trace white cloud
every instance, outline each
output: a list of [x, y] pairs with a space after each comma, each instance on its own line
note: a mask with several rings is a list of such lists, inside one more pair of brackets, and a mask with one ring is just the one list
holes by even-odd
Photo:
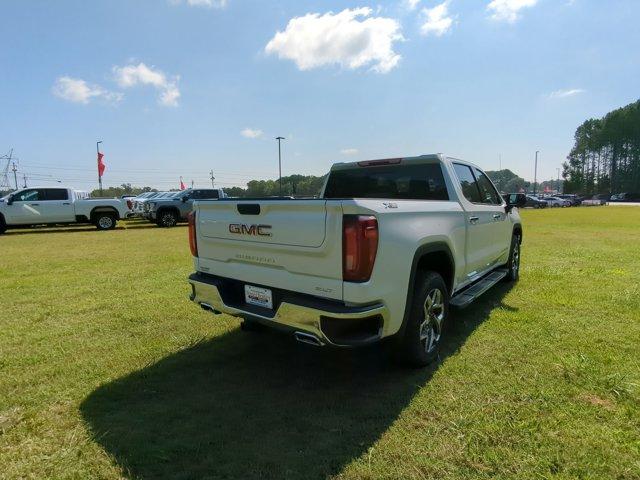
[[354, 148], [347, 148], [340, 150], [340, 152], [343, 155], [355, 155], [359, 152], [358, 149]]
[[558, 99], [570, 97], [578, 95], [586, 92], [586, 90], [577, 88], [575, 89], [571, 89], [559, 90], [549, 93], [546, 98], [553, 99]]
[[108, 91], [98, 85], [88, 83], [81, 79], [77, 79], [66, 76], [62, 76], [57, 79], [52, 89], [54, 95], [65, 100], [76, 103], [88, 104], [93, 99], [98, 98], [110, 103], [118, 103], [124, 96], [120, 93]]
[[411, 10], [415, 10], [420, 2], [422, 0], [405, 0], [405, 4], [408, 9]]
[[[223, 8], [227, 5], [228, 1], [226, 0], [184, 0], [184, 4], [185, 3], [190, 6], [200, 7], [215, 8]], [[169, 0], [170, 3], [176, 5], [183, 3], [183, 0]]]
[[262, 137], [264, 133], [262, 130], [258, 129], [245, 128], [240, 132], [243, 137], [248, 138], [254, 139]]
[[147, 66], [142, 62], [137, 65], [129, 65], [122, 67], [114, 67], [113, 71], [115, 75], [116, 82], [123, 88], [130, 88], [139, 85], [149, 85], [154, 87], [160, 91], [159, 103], [164, 106], [177, 106], [180, 95], [181, 95], [177, 85], [179, 77], [175, 76], [170, 79], [161, 71]]
[[423, 35], [429, 35], [442, 36], [450, 30], [453, 24], [453, 17], [450, 16], [448, 12], [448, 7], [451, 0], [446, 0], [432, 8], [423, 8], [421, 13], [426, 19], [424, 23], [421, 26], [420, 30]]
[[505, 21], [509, 23], [515, 23], [521, 16], [520, 11], [525, 8], [529, 8], [535, 6], [538, 0], [492, 0], [487, 6], [487, 10], [491, 12], [491, 19], [498, 21]]
[[295, 17], [288, 21], [285, 31], [278, 31], [265, 47], [266, 54], [277, 54], [279, 58], [292, 60], [300, 70], [307, 70], [328, 65], [337, 65], [349, 69], [356, 69], [367, 66], [378, 73], [387, 73], [398, 65], [401, 56], [393, 50], [394, 42], [403, 40], [400, 24], [396, 19], [381, 17], [371, 17], [372, 10], [367, 7], [353, 9], [346, 9], [338, 13], [329, 12], [324, 14], [310, 13], [300, 17]]

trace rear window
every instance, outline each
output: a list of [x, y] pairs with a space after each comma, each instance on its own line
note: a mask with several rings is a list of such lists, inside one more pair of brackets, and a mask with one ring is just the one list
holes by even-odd
[[65, 189], [44, 189], [44, 200], [68, 200], [68, 191]]
[[217, 199], [219, 198], [219, 194], [218, 190], [197, 190], [199, 191], [194, 191], [194, 193], [193, 198], [198, 199]]
[[331, 171], [323, 198], [373, 198], [423, 200], [445, 200], [449, 199], [440, 163], [433, 164], [395, 165], [360, 167]]

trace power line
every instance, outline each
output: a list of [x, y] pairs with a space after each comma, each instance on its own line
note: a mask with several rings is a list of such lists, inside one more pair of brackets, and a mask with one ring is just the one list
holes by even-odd
[[[181, 174], [202, 173], [201, 170], [186, 171], [182, 170], [152, 169], [132, 169], [120, 170], [116, 168], [110, 168], [109, 172], [120, 172], [128, 174], [131, 173], [162, 173], [174, 175]], [[48, 170], [61, 170], [78, 171], [93, 172], [93, 168], [77, 167], [62, 167], [47, 165], [30, 163], [22, 166], [39, 170], [43, 169]], [[217, 174], [224, 176], [237, 176], [247, 178], [255, 178], [255, 175], [273, 176], [272, 172], [267, 173], [267, 172], [254, 171], [253, 176], [245, 173], [217, 171]]]

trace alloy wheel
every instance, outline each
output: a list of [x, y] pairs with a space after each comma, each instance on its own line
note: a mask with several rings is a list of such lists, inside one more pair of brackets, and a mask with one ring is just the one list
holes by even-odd
[[112, 227], [113, 223], [113, 221], [112, 217], [108, 216], [103, 216], [99, 218], [98, 223], [101, 229], [108, 229]]
[[436, 348], [440, 340], [442, 331], [442, 327], [445, 316], [444, 294], [439, 288], [434, 288], [427, 294], [423, 308], [424, 314], [419, 330], [420, 336], [420, 340], [426, 353], [432, 353]]

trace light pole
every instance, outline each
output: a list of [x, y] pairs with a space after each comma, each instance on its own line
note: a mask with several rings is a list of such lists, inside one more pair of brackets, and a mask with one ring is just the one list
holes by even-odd
[[215, 179], [214, 174], [212, 169], [210, 172], [210, 176], [212, 184], [212, 188], [216, 188], [214, 186], [214, 181]]
[[103, 143], [101, 141], [97, 141], [96, 144], [97, 153], [98, 171], [99, 188], [100, 192], [100, 196], [102, 196], [103, 190], [102, 186], [102, 182], [100, 172], [100, 160], [99, 155], [100, 153], [99, 148], [99, 144]]
[[536, 151], [535, 154], [535, 158], [534, 177], [534, 189], [533, 193], [534, 195], [536, 194], [537, 186], [537, 171], [538, 157], [539, 151]]
[[560, 169], [558, 166], [557, 171], [557, 193], [560, 194]]
[[281, 164], [281, 140], [285, 140], [285, 137], [278, 136], [276, 139], [278, 142], [278, 147], [279, 167], [279, 196], [282, 196], [282, 185]]

